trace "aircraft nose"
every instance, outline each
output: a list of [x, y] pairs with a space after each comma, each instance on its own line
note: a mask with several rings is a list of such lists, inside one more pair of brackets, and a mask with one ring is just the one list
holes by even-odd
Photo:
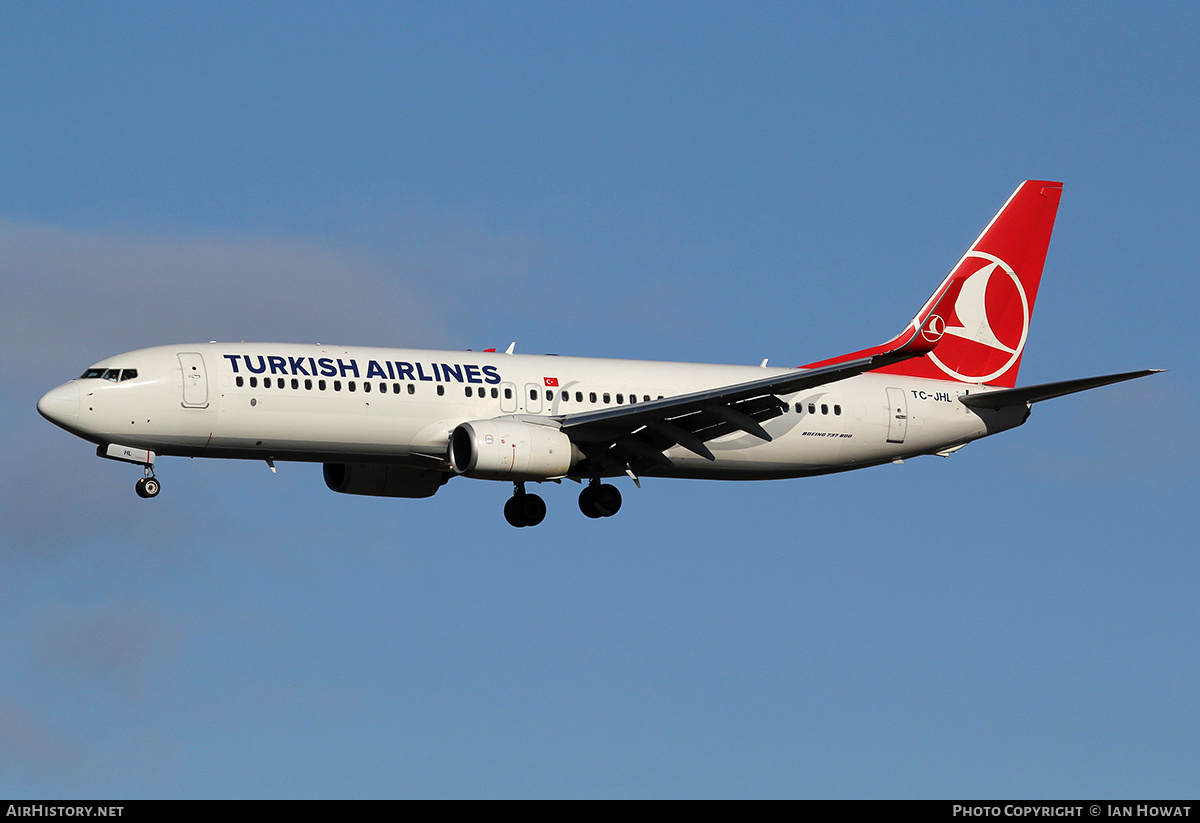
[[72, 381], [51, 390], [41, 397], [37, 404], [38, 413], [53, 423], [61, 427], [69, 429], [77, 424], [79, 417], [81, 391], [78, 383]]

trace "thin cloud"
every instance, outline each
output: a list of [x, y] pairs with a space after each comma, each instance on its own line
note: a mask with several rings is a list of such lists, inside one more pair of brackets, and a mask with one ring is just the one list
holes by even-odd
[[8, 774], [17, 777], [33, 777], [37, 778], [78, 768], [81, 758], [78, 745], [68, 737], [51, 729], [42, 719], [27, 709], [8, 701], [0, 700], [0, 774]]
[[340, 250], [306, 238], [138, 236], [0, 221], [0, 242], [7, 251], [0, 261], [1, 296], [10, 316], [0, 331], [0, 343], [27, 352], [38, 366], [60, 361], [60, 352], [88, 362], [119, 351], [165, 343], [215, 339], [274, 339], [294, 341], [383, 342], [403, 329], [408, 340], [435, 341], [445, 334], [433, 322], [397, 268], [365, 252]]
[[458, 331], [474, 329], [480, 319], [528, 313], [563, 289], [534, 287], [560, 250], [526, 232], [494, 230], [476, 220], [411, 212], [336, 238], [218, 234], [192, 236], [182, 233], [75, 229], [0, 219], [0, 297], [6, 307], [6, 321], [0, 328], [0, 344], [26, 351], [35, 366], [59, 365], [69, 357], [73, 369], [119, 351], [168, 343], [218, 339], [408, 346], [452, 346]]
[[84, 610], [62, 603], [54, 603], [30, 628], [33, 668], [40, 682], [56, 683], [69, 689], [82, 684], [112, 688], [125, 702], [136, 703], [143, 699], [155, 670], [180, 652], [181, 632], [170, 620], [144, 603], [135, 600], [108, 604], [95, 610]]

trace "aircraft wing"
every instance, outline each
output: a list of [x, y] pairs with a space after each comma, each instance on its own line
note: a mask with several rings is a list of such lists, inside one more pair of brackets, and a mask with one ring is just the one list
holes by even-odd
[[767, 376], [759, 379], [626, 406], [564, 415], [556, 419], [564, 433], [592, 459], [629, 466], [640, 457], [673, 468], [664, 451], [678, 445], [709, 460], [716, 458], [704, 443], [739, 430], [769, 442], [772, 438], [760, 423], [781, 415], [787, 406], [777, 395], [791, 393], [843, 380], [884, 366], [925, 355], [938, 345], [946, 328], [936, 322], [938, 308], [950, 292], [944, 288], [934, 296], [901, 333], [887, 343], [808, 368]]
[[754, 380], [631, 405], [566, 415], [559, 418], [562, 430], [590, 456], [612, 459], [625, 464], [642, 457], [669, 466], [670, 462], [662, 453], [667, 449], [679, 445], [709, 460], [716, 459], [704, 442], [740, 430], [766, 441], [773, 439], [760, 423], [781, 415], [788, 405], [776, 395], [788, 394], [845, 379], [902, 360], [923, 355], [935, 346], [923, 337], [916, 326], [905, 343], [889, 351], [817, 368], [799, 369]]

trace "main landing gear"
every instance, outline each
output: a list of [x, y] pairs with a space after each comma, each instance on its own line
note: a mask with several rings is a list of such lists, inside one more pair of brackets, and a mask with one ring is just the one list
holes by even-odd
[[156, 497], [159, 493], [161, 489], [161, 485], [154, 475], [151, 467], [146, 466], [146, 476], [138, 480], [135, 486], [135, 490], [138, 496], [144, 499], [148, 499]]
[[[546, 504], [540, 496], [525, 491], [524, 482], [514, 483], [514, 494], [504, 505], [504, 516], [508, 523], [515, 527], [536, 526], [544, 520], [547, 509]], [[620, 492], [615, 486], [608, 484], [601, 484], [598, 479], [592, 479], [579, 495], [579, 509], [589, 518], [597, 518], [610, 517], [619, 511], [622, 501]]]
[[580, 493], [578, 502], [581, 513], [592, 519], [612, 516], [619, 511], [622, 501], [619, 490], [615, 486], [608, 484], [601, 484], [598, 479], [593, 479]]
[[524, 482], [515, 483], [514, 494], [506, 503], [504, 507], [504, 516], [509, 524], [516, 527], [536, 526], [544, 520], [547, 511], [546, 504], [540, 496], [525, 491]]

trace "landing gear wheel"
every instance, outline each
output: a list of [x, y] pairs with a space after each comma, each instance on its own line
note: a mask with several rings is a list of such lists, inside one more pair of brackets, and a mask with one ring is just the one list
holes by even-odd
[[155, 497], [159, 494], [161, 487], [159, 481], [153, 477], [145, 477], [137, 481], [134, 489], [140, 498], [149, 499]]
[[608, 484], [602, 484], [597, 490], [597, 506], [604, 517], [610, 517], [616, 514], [620, 509], [622, 502], [622, 498], [619, 491], [615, 486]]
[[514, 527], [536, 526], [544, 520], [547, 510], [546, 505], [542, 498], [535, 494], [520, 493], [516, 494], [507, 501], [504, 507], [504, 515], [507, 522]]
[[547, 508], [545, 503], [541, 497], [535, 494], [526, 494], [519, 498], [521, 501], [521, 506], [526, 526], [535, 526], [540, 524], [544, 519], [547, 512]]
[[592, 519], [612, 516], [618, 512], [622, 502], [620, 492], [616, 487], [609, 484], [600, 484], [596, 483], [585, 487], [581, 492], [579, 498], [579, 507], [582, 513]]
[[595, 502], [596, 494], [596, 487], [590, 486], [586, 486], [580, 493], [578, 500], [579, 507], [582, 513], [586, 516], [595, 519], [603, 516], [598, 509]]
[[526, 525], [518, 497], [514, 496], [507, 500], [504, 506], [504, 516], [507, 522], [514, 527], [520, 528]]

